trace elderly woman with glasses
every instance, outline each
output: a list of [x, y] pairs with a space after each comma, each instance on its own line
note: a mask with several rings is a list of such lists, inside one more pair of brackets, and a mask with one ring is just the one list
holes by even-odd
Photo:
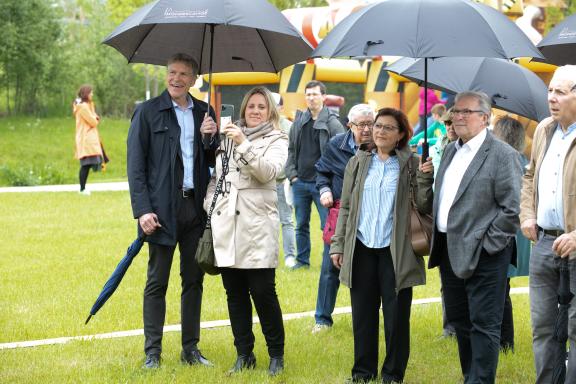
[[354, 342], [354, 364], [352, 370], [352, 382], [370, 381], [377, 377], [379, 328], [379, 311], [381, 304], [384, 317], [384, 331], [386, 346], [386, 356], [381, 369], [382, 383], [402, 382], [408, 362], [410, 345], [410, 316], [413, 286], [425, 284], [425, 269], [423, 259], [415, 255], [411, 243], [410, 218], [411, 203], [410, 198], [411, 185], [418, 210], [423, 213], [430, 213], [432, 209], [433, 166], [430, 158], [421, 165], [418, 156], [414, 156], [407, 145], [413, 131], [402, 111], [389, 108], [378, 110], [372, 132], [375, 149], [369, 152], [359, 151], [349, 161], [345, 171], [340, 210], [335, 234], [332, 238], [330, 253], [334, 265], [340, 269], [340, 282], [350, 288]]

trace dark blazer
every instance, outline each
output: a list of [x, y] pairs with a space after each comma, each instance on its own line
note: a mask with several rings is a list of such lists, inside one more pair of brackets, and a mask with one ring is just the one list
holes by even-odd
[[[165, 90], [161, 95], [140, 104], [133, 115], [127, 141], [127, 171], [133, 215], [135, 219], [146, 213], [156, 213], [163, 228], [146, 237], [149, 242], [165, 245], [176, 245], [176, 216], [178, 199], [182, 189], [183, 173], [182, 157], [180, 143], [180, 128], [169, 92]], [[200, 130], [207, 108], [207, 104], [193, 97], [194, 136], [194, 198], [197, 215], [205, 216], [202, 205], [210, 178], [210, 167], [215, 165], [215, 150], [218, 145], [217, 139], [212, 142], [209, 150], [204, 150]], [[142, 230], [138, 224], [138, 233], [142, 235]], [[209, 115], [215, 118], [212, 108]]]
[[341, 198], [345, 168], [350, 158], [356, 153], [348, 144], [350, 137], [353, 133], [350, 129], [346, 133], [342, 133], [335, 136], [331, 139], [325, 147], [322, 155], [315, 165], [316, 173], [316, 187], [321, 194], [326, 191], [331, 191], [334, 199], [338, 200]]
[[[483, 247], [489, 255], [493, 255], [504, 249], [513, 240], [519, 225], [519, 205], [522, 170], [519, 159], [519, 154], [509, 145], [495, 138], [491, 133], [487, 131], [487, 136], [470, 164], [463, 177], [448, 216], [447, 239], [448, 256], [455, 275], [464, 279], [469, 278], [475, 270]], [[433, 212], [435, 220], [438, 212], [440, 191], [446, 170], [456, 153], [455, 142], [448, 144], [444, 152], [436, 178]], [[439, 265], [442, 256], [435, 244], [435, 239], [438, 233], [434, 225], [429, 263], [429, 269]]]

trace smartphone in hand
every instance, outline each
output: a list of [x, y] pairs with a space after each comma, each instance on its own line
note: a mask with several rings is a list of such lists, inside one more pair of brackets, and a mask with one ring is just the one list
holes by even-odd
[[220, 116], [220, 130], [221, 130], [227, 125], [233, 121], [234, 117], [234, 105], [228, 104], [223, 104], [221, 105]]

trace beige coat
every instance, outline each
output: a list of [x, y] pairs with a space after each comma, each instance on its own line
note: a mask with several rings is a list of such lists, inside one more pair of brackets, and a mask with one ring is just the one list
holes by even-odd
[[99, 133], [97, 127], [99, 123], [99, 116], [95, 113], [93, 104], [91, 103], [82, 102], [78, 104], [74, 105], [73, 113], [75, 117], [76, 121], [75, 152], [75, 159], [81, 159], [90, 156], [103, 156]]
[[[278, 267], [279, 233], [279, 219], [277, 207], [276, 179], [285, 166], [288, 150], [288, 138], [286, 134], [277, 130], [273, 131], [252, 141], [245, 140], [240, 146], [235, 146], [229, 166], [229, 171], [224, 184], [230, 183], [229, 192], [219, 196], [211, 218], [216, 266], [245, 269], [274, 268]], [[216, 183], [222, 172], [221, 151], [216, 160], [216, 172], [210, 183], [204, 203], [204, 209], [208, 212], [214, 193]], [[219, 149], [223, 149], [223, 143]]]
[[[528, 219], [536, 219], [538, 200], [538, 179], [542, 163], [557, 124], [552, 118], [546, 118], [537, 127], [534, 134], [532, 145], [531, 159], [524, 174], [521, 194], [520, 215], [520, 222], [522, 223]], [[563, 175], [563, 187], [562, 196], [564, 204], [564, 220], [565, 226], [564, 231], [576, 240], [576, 178], [575, 174], [576, 166], [576, 139], [569, 148], [564, 162]], [[576, 258], [576, 252], [570, 255], [571, 258]]]

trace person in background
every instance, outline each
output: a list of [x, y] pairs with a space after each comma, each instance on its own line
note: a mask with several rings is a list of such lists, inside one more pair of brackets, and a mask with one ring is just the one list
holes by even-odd
[[[296, 248], [294, 227], [292, 199], [289, 182], [287, 180], [283, 168], [277, 180], [278, 209], [282, 233], [282, 237], [284, 257], [284, 266], [290, 268], [296, 264]], [[279, 93], [272, 93], [279, 115], [279, 126], [282, 131], [288, 135], [292, 126], [292, 122], [283, 116], [283, 99]]]
[[[536, 377], [536, 383], [540, 384], [552, 382], [554, 361], [565, 360], [566, 347], [554, 339], [553, 334], [558, 306], [557, 293], [560, 281], [559, 274], [561, 259], [568, 259], [570, 274], [570, 285], [573, 291], [576, 284], [576, 264], [573, 260], [576, 256], [576, 130], [576, 65], [566, 65], [556, 69], [548, 88], [548, 101], [551, 117], [544, 119], [537, 127], [533, 135], [531, 158], [523, 178], [520, 221], [523, 234], [535, 243], [532, 249], [529, 268], [530, 296], [530, 304]], [[569, 352], [567, 358], [566, 383], [576, 383], [576, 306], [573, 299], [569, 309], [568, 322]]]
[[[414, 135], [419, 134], [422, 130], [424, 125], [424, 121], [426, 121], [429, 127], [433, 122], [431, 116], [431, 109], [434, 105], [439, 104], [444, 104], [444, 101], [438, 97], [436, 92], [433, 89], [427, 88], [427, 93], [424, 87], [420, 87], [419, 94], [419, 120], [414, 129]], [[427, 94], [427, 108], [425, 112], [424, 104], [424, 95]]]
[[378, 377], [379, 312], [381, 307], [384, 318], [384, 337], [386, 345], [386, 356], [380, 371], [382, 383], [402, 383], [410, 354], [410, 318], [413, 286], [425, 284], [424, 259], [415, 255], [411, 244], [410, 231], [411, 201], [408, 197], [411, 183], [415, 189], [415, 199], [418, 210], [422, 213], [431, 213], [433, 173], [431, 158], [422, 165], [418, 156], [413, 155], [408, 145], [412, 130], [403, 112], [390, 108], [383, 108], [377, 112], [372, 132], [372, 136], [376, 149], [369, 152], [359, 150], [349, 161], [345, 171], [340, 210], [335, 234], [332, 238], [330, 252], [333, 263], [340, 271], [340, 281], [350, 289], [354, 343], [354, 362], [352, 373], [352, 382], [367, 382]]
[[[343, 133], [344, 129], [335, 113], [331, 112], [324, 104], [326, 97], [326, 88], [323, 83], [313, 80], [305, 85], [305, 95], [307, 110], [303, 112], [297, 112], [289, 137], [288, 159], [286, 163], [285, 172], [292, 187], [294, 205], [296, 217], [296, 228], [297, 262], [291, 269], [310, 268], [310, 255], [311, 251], [310, 230], [311, 204], [315, 204], [320, 217], [321, 229], [323, 230], [327, 215], [327, 209], [320, 203], [320, 194], [316, 187], [316, 171], [314, 166], [323, 153], [326, 145], [331, 138], [337, 134]], [[322, 258], [328, 257], [329, 246], [325, 244]]]
[[[514, 327], [512, 302], [510, 296], [510, 278], [518, 276], [528, 276], [528, 270], [531, 248], [530, 240], [525, 237], [519, 228], [516, 234], [516, 266], [512, 265], [509, 266], [503, 317], [501, 330], [500, 347], [503, 352], [514, 351]], [[493, 131], [494, 136], [508, 144], [518, 152], [523, 171], [529, 162], [523, 153], [525, 146], [525, 130], [521, 123], [517, 120], [509, 116], [504, 116], [497, 120], [494, 126]]]
[[216, 266], [220, 267], [224, 287], [226, 292], [229, 316], [237, 354], [237, 358], [229, 373], [234, 373], [247, 369], [253, 369], [256, 365], [256, 358], [253, 351], [255, 339], [252, 329], [252, 299], [257, 312], [266, 342], [270, 359], [268, 373], [273, 376], [278, 374], [284, 369], [284, 349], [285, 337], [282, 314], [275, 287], [275, 269], [278, 265], [279, 241], [279, 223], [277, 203], [276, 180], [285, 165], [288, 151], [288, 136], [279, 129], [279, 116], [272, 94], [265, 87], [255, 87], [245, 95], [240, 110], [241, 120], [235, 124], [229, 124], [222, 129], [227, 138], [221, 143], [216, 161], [216, 167], [204, 205], [206, 211], [210, 205], [216, 188], [216, 181], [222, 176], [224, 155], [229, 160], [229, 170], [225, 177], [223, 194], [218, 195], [211, 220]]
[[[214, 165], [215, 150], [219, 144], [213, 110], [205, 103], [191, 96], [188, 91], [197, 79], [198, 65], [190, 56], [181, 53], [173, 55], [167, 62], [166, 89], [162, 94], [139, 105], [133, 115], [127, 141], [127, 171], [133, 215], [138, 221], [138, 236], [144, 236], [149, 246], [149, 257], [143, 309], [146, 360], [143, 366], [148, 369], [158, 368], [160, 364], [166, 308], [166, 296], [173, 257], [177, 244], [180, 252], [182, 348], [181, 359], [184, 364], [211, 366], [211, 362], [204, 357], [198, 348], [200, 336], [200, 317], [204, 274], [195, 259], [196, 248], [205, 228], [206, 219], [202, 207], [210, 177], [210, 167]], [[205, 149], [203, 135], [210, 138], [209, 148]]]
[[[444, 123], [440, 119], [446, 112], [446, 107], [442, 104], [435, 104], [431, 109], [431, 113], [433, 122], [428, 125], [427, 132], [427, 139], [430, 146], [435, 145], [438, 139], [446, 134], [446, 129]], [[416, 146], [416, 145], [420, 147], [423, 141], [424, 133], [422, 130], [421, 132], [412, 137], [409, 143], [410, 146]]]
[[[323, 154], [315, 165], [316, 171], [316, 186], [320, 194], [320, 201], [323, 207], [329, 209], [328, 220], [324, 229], [326, 233], [327, 226], [335, 227], [336, 222], [332, 219], [337, 219], [345, 168], [348, 161], [362, 147], [366, 147], [372, 143], [372, 127], [374, 123], [374, 112], [371, 106], [367, 104], [357, 104], [352, 107], [348, 114], [348, 131], [335, 136], [328, 142]], [[332, 314], [335, 305], [339, 284], [339, 270], [334, 267], [329, 255], [326, 254], [322, 261], [318, 287], [318, 291], [315, 315], [315, 324], [311, 333], [315, 333], [330, 328], [333, 324]]]
[[434, 169], [434, 176], [436, 176], [444, 150], [448, 144], [459, 139], [454, 130], [452, 109], [449, 109], [440, 117], [439, 121], [443, 123], [445, 127], [446, 131], [445, 135], [438, 140], [435, 145], [430, 148], [430, 155], [432, 158]]
[[79, 90], [76, 98], [73, 104], [73, 112], [76, 121], [75, 144], [75, 156], [80, 162], [79, 178], [80, 188], [79, 194], [90, 195], [90, 191], [86, 189], [86, 184], [90, 169], [96, 172], [104, 168], [105, 164], [108, 160], [104, 152], [97, 127], [100, 121], [100, 117], [96, 114], [93, 101], [93, 88], [89, 85], [82, 85]]

